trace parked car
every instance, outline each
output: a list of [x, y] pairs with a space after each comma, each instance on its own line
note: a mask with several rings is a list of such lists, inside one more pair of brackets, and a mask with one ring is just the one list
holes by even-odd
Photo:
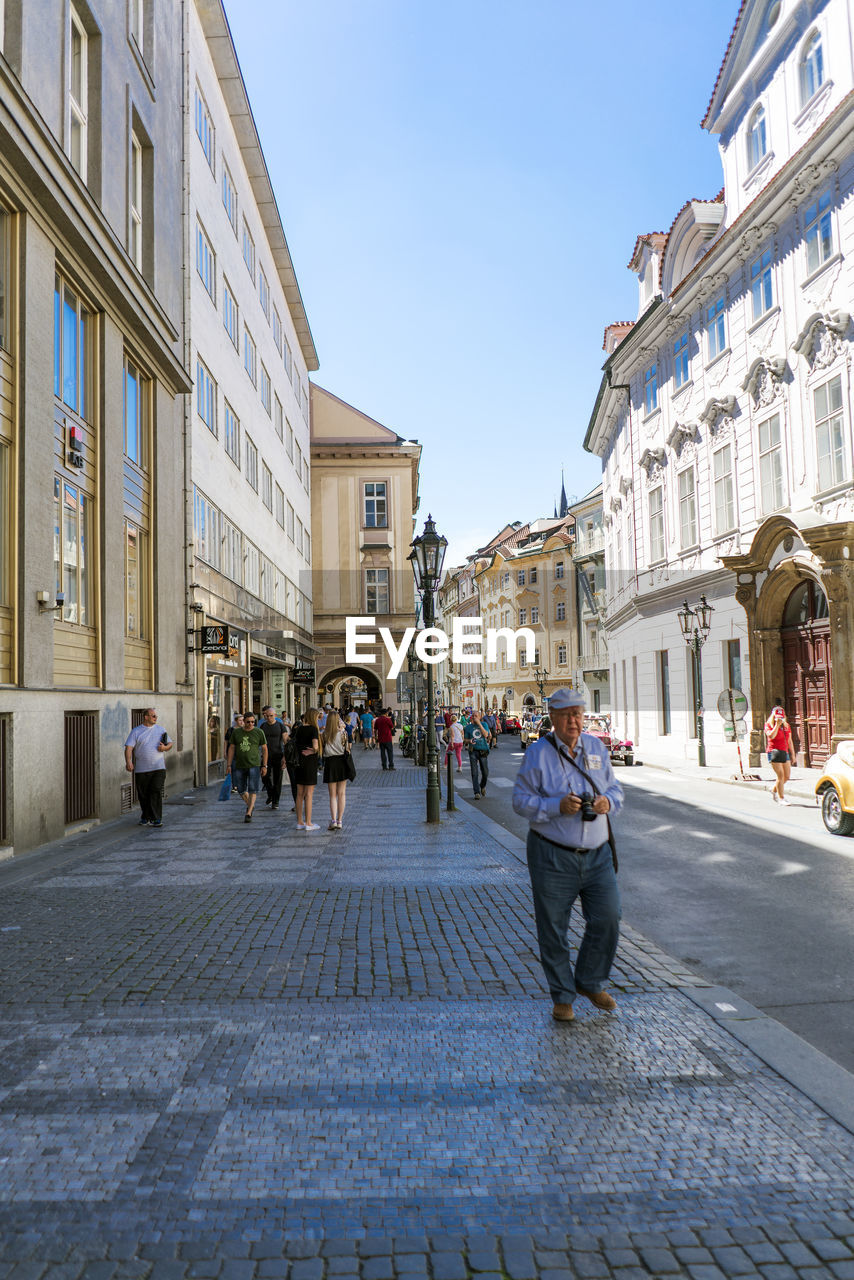
[[816, 796], [821, 806], [822, 819], [829, 833], [847, 836], [854, 835], [854, 740], [847, 740], [840, 743], [836, 752], [826, 760], [822, 773], [815, 785]]
[[518, 734], [521, 729], [521, 722], [517, 716], [506, 716], [504, 722], [504, 732], [509, 733]]
[[552, 724], [548, 715], [536, 716], [532, 721], [523, 721], [520, 732], [520, 741], [523, 749], [552, 730]]
[[594, 715], [588, 717], [585, 723], [585, 731], [599, 738], [607, 748], [612, 762], [622, 762], [626, 767], [634, 765], [634, 755], [633, 744], [631, 740], [622, 739], [616, 732], [611, 729], [610, 722], [606, 717], [598, 717]]

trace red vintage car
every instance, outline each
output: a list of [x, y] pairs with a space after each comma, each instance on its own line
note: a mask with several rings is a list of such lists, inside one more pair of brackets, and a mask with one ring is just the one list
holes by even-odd
[[521, 727], [521, 723], [518, 717], [510, 715], [505, 717], [504, 724], [504, 732], [518, 734]]
[[626, 766], [632, 766], [634, 762], [634, 753], [632, 741], [623, 739], [611, 729], [609, 717], [590, 715], [585, 722], [584, 731], [600, 739], [607, 748], [612, 762], [621, 762]]

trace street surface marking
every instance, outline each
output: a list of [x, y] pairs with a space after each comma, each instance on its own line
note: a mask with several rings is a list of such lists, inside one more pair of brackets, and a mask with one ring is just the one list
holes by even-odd
[[802, 872], [808, 871], [810, 868], [805, 864], [789, 861], [784, 861], [774, 873], [775, 875], [779, 876], [796, 874]]
[[734, 856], [725, 852], [717, 852], [705, 855], [697, 859], [701, 862], [710, 864], [717, 863], [732, 862], [736, 860]]

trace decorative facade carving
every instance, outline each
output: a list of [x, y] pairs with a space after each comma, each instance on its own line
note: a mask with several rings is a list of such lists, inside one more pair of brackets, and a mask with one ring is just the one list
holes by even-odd
[[620, 494], [624, 497], [633, 489], [633, 479], [629, 476], [625, 476], [620, 479], [619, 488]]
[[725, 418], [733, 419], [737, 402], [735, 396], [730, 394], [721, 398], [714, 397], [710, 399], [700, 416], [700, 423], [704, 424], [715, 434], [720, 419]]
[[645, 449], [639, 460], [639, 465], [645, 473], [648, 484], [659, 477], [663, 471], [666, 457], [665, 450], [660, 447], [653, 449]]
[[714, 293], [726, 287], [729, 278], [727, 272], [712, 273], [704, 278], [699, 287], [699, 296], [702, 301], [709, 297]]
[[812, 369], [827, 367], [843, 354], [845, 347], [844, 336], [849, 326], [851, 317], [848, 313], [840, 310], [835, 310], [822, 313], [814, 313], [807, 321], [794, 345], [795, 352], [805, 357]]
[[679, 456], [690, 442], [696, 441], [699, 435], [699, 429], [696, 423], [683, 424], [677, 421], [667, 438], [667, 445]]
[[854, 515], [854, 488], [849, 488], [840, 493], [835, 494], [830, 498], [825, 500], [819, 499], [813, 503], [813, 510], [829, 523], [833, 523], [845, 520], [851, 520]]
[[827, 159], [819, 163], [807, 165], [792, 177], [792, 189], [789, 201], [792, 208], [797, 209], [803, 201], [804, 197], [829, 176], [837, 171], [838, 165], [834, 159]]
[[767, 406], [783, 393], [783, 380], [787, 366], [784, 358], [763, 356], [754, 361], [741, 388], [752, 396], [755, 407]]
[[777, 224], [771, 220], [763, 225], [755, 224], [746, 229], [741, 238], [737, 252], [739, 259], [743, 262], [754, 256], [762, 243], [777, 234]]

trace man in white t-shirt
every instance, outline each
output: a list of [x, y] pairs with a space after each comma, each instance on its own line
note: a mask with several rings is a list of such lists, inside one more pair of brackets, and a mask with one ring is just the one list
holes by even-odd
[[162, 808], [165, 777], [165, 755], [172, 747], [172, 742], [168, 735], [157, 722], [157, 714], [155, 708], [149, 708], [144, 711], [143, 723], [132, 729], [125, 743], [126, 770], [135, 775], [137, 794], [141, 809], [140, 826], [162, 827]]

